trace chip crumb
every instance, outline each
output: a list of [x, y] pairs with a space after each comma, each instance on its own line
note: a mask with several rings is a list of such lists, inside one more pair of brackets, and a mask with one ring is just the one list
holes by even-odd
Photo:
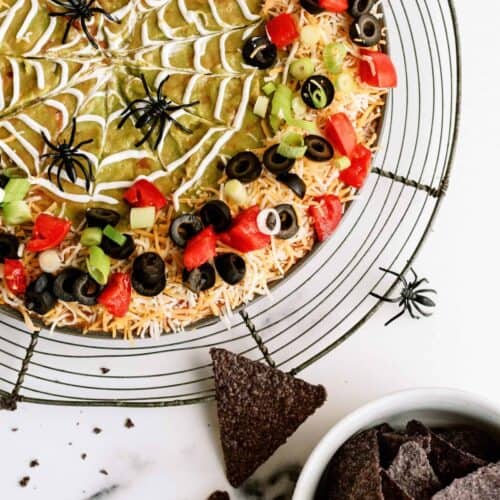
[[99, 471], [100, 473], [107, 476], [108, 475], [109, 475], [107, 471], [108, 470], [102, 469]]
[[135, 425], [133, 421], [129, 418], [127, 418], [125, 422], [124, 426], [129, 429], [135, 427]]
[[36, 459], [35, 459], [31, 461], [29, 465], [31, 469], [32, 468], [39, 466], [39, 461]]
[[11, 429], [12, 432], [17, 432], [19, 429], [16, 427], [12, 428]]
[[230, 497], [228, 493], [227, 492], [218, 490], [218, 491], [213, 492], [208, 498], [207, 500], [230, 500]]
[[82, 453], [81, 455], [81, 459], [84, 460], [87, 458], [87, 454], [86, 453]]
[[97, 427], [96, 426], [93, 430], [93, 433], [96, 434], [100, 434], [102, 431], [103, 430]]
[[109, 373], [110, 369], [105, 367], [101, 367], [100, 370], [102, 374], [106, 374]]
[[29, 476], [25, 476], [19, 481], [19, 485], [22, 487], [26, 487], [28, 484], [30, 480], [30, 478]]

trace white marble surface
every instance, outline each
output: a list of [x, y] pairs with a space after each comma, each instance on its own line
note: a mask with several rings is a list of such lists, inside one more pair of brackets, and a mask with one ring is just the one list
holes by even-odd
[[[264, 475], [280, 464], [303, 461], [323, 433], [341, 417], [367, 401], [398, 389], [420, 386], [448, 386], [471, 390], [498, 401], [500, 334], [498, 330], [498, 287], [499, 273], [498, 201], [500, 142], [498, 138], [499, 105], [498, 82], [500, 75], [495, 48], [497, 44], [496, 16], [500, 14], [500, 3], [496, 0], [483, 0], [479, 17], [473, 2], [457, 0], [464, 55], [464, 98], [461, 136], [451, 188], [436, 225], [416, 265], [440, 292], [437, 312], [431, 319], [417, 322], [404, 319], [388, 329], [381, 326], [393, 311], [390, 306], [380, 310], [362, 330], [334, 353], [301, 374], [308, 381], [325, 384], [329, 394], [328, 403], [298, 431], [258, 473]], [[108, 497], [113, 500], [204, 500], [214, 489], [228, 489], [221, 462], [213, 405], [168, 409], [94, 409], [58, 408], [21, 405], [15, 413], [0, 412], [0, 474], [2, 499], [84, 500], [103, 488], [119, 485]], [[20, 488], [18, 482], [25, 474], [31, 477], [28, 487]], [[127, 430], [123, 424], [129, 416], [136, 426]], [[29, 468], [31, 459], [39, 459], [39, 467]], [[93, 433], [94, 426], [103, 429], [99, 436]], [[104, 468], [109, 475], [99, 473]]]

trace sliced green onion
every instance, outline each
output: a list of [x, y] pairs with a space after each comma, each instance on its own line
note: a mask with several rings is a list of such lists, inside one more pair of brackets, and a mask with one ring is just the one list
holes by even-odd
[[262, 87], [262, 91], [268, 96], [274, 93], [276, 89], [276, 85], [272, 82], [269, 82]]
[[109, 225], [108, 225], [104, 228], [103, 233], [103, 235], [107, 237], [114, 242], [119, 246], [123, 246], [126, 242], [126, 237], [115, 228]]
[[244, 185], [240, 181], [236, 179], [232, 179], [225, 183], [224, 188], [224, 194], [226, 198], [230, 200], [239, 205], [245, 204], [248, 198], [246, 189]]
[[253, 110], [254, 114], [262, 118], [265, 118], [266, 116], [269, 104], [270, 101], [268, 97], [263, 96], [259, 96], [257, 99]]
[[155, 207], [136, 207], [131, 209], [130, 214], [130, 225], [132, 229], [151, 229], [154, 225], [156, 212]]
[[107, 283], [110, 272], [111, 264], [110, 257], [106, 255], [102, 249], [96, 246], [92, 246], [89, 252], [89, 256], [86, 262], [88, 271], [90, 275], [98, 284], [103, 285]]
[[5, 203], [23, 200], [28, 192], [30, 187], [30, 184], [28, 180], [23, 178], [11, 178], [5, 187], [4, 192], [5, 190], [4, 196], [3, 203]]
[[335, 82], [335, 86], [338, 91], [342, 92], [347, 94], [352, 92], [354, 87], [354, 81], [352, 75], [349, 73], [342, 73], [336, 78]]
[[5, 192], [3, 188], [0, 188], [0, 205], [3, 202], [5, 194]]
[[308, 47], [312, 47], [318, 44], [322, 37], [322, 31], [320, 27], [316, 25], [307, 25], [301, 29], [300, 36], [301, 41], [304, 45]]
[[28, 204], [24, 201], [11, 201], [3, 204], [3, 218], [4, 222], [8, 225], [17, 225], [25, 223], [31, 221], [32, 219], [31, 211]]
[[315, 67], [312, 59], [308, 58], [302, 58], [293, 62], [290, 67], [290, 74], [297, 80], [301, 81], [306, 79], [313, 75]]
[[300, 128], [309, 132], [318, 132], [318, 129], [316, 123], [305, 120], [299, 119], [292, 119], [287, 122], [290, 126], [294, 126], [295, 127]]
[[82, 245], [87, 247], [98, 246], [101, 244], [102, 238], [102, 230], [97, 227], [89, 227], [83, 230], [80, 238], [80, 242]]
[[342, 72], [343, 66], [344, 61], [347, 54], [347, 50], [346, 46], [342, 43], [331, 43], [324, 47], [324, 63], [328, 71], [333, 74], [338, 74]]
[[292, 118], [291, 105], [293, 97], [293, 92], [289, 87], [285, 85], [279, 84], [273, 96], [271, 110], [271, 115], [275, 116], [282, 120], [287, 120]]
[[343, 170], [350, 167], [351, 165], [351, 161], [348, 157], [344, 156], [343, 156], [336, 158], [334, 161], [334, 167], [340, 170]]
[[302, 158], [305, 154], [307, 150], [307, 146], [305, 146], [303, 136], [297, 133], [288, 133], [282, 137], [281, 141], [277, 150], [277, 153], [286, 158], [295, 159]]
[[281, 122], [281, 119], [276, 116], [272, 115], [269, 118], [269, 122], [274, 132], [276, 132], [279, 130]]
[[321, 109], [327, 106], [328, 100], [325, 89], [316, 81], [311, 81], [310, 85], [313, 85], [317, 88], [310, 92], [311, 99], [316, 109]]
[[2, 170], [1, 173], [7, 177], [12, 178], [17, 177], [21, 177], [26, 174], [19, 168], [17, 167], [9, 167]]

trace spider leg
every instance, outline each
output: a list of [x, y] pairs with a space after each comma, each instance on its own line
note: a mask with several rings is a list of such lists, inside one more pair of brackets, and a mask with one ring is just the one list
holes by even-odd
[[49, 181], [53, 183], [52, 176], [52, 169], [60, 164], [62, 160], [54, 160], [50, 165], [47, 170], [47, 174], [49, 179]]
[[44, 132], [41, 132], [42, 137], [45, 143], [54, 150], [58, 151], [58, 147], [49, 140]]
[[433, 316], [432, 315], [432, 313], [427, 312], [423, 311], [417, 303], [413, 302], [412, 304], [413, 306], [422, 316], [427, 317]]
[[408, 287], [408, 283], [404, 276], [393, 271], [388, 269], [382, 268], [379, 269], [384, 272], [392, 275], [397, 277], [400, 282], [402, 282], [405, 287]]
[[93, 13], [99, 13], [103, 15], [109, 20], [118, 24], [121, 24], [121, 20], [118, 19], [113, 16], [101, 8], [92, 8], [91, 11]]
[[136, 128], [142, 128], [158, 118], [157, 116], [147, 112], [144, 112], [137, 120], [137, 121], [135, 125]]
[[400, 318], [402, 316], [403, 316], [406, 310], [406, 308], [404, 308], [404, 309], [389, 320], [386, 322], [384, 326], [388, 326], [389, 325], [393, 322]]
[[156, 117], [151, 124], [148, 130], [141, 140], [136, 143], [135, 146], [138, 147], [142, 146], [149, 138], [156, 127], [158, 120]]
[[381, 296], [377, 294], [373, 293], [370, 293], [370, 295], [384, 302], [393, 303], [395, 303], [399, 301], [400, 300], [399, 296], [398, 298], [392, 298]]
[[73, 159], [74, 163], [78, 166], [84, 177], [85, 181], [86, 192], [87, 191], [89, 191], [90, 187], [90, 178], [89, 173], [82, 163], [77, 159]]
[[59, 157], [59, 154], [57, 153], [46, 153], [39, 156], [39, 157], [41, 160], [45, 158], [55, 158]]
[[160, 83], [160, 84], [157, 91], [157, 99], [160, 100], [163, 96], [163, 88], [167, 81], [169, 80], [170, 76], [171, 75], [167, 75]]
[[78, 158], [82, 158], [86, 161], [88, 169], [89, 175], [90, 180], [93, 181], [94, 179], [93, 166], [90, 160], [85, 154], [81, 153], [76, 153], [72, 156], [80, 157]]
[[73, 117], [72, 122], [72, 129], [69, 143], [68, 144], [69, 147], [72, 147], [73, 144], [75, 139], [76, 133], [76, 119], [77, 118]]
[[417, 281], [412, 283], [412, 285], [411, 285], [413, 289], [417, 288], [419, 286], [424, 283], [428, 283], [428, 280], [425, 278], [423, 278]]
[[67, 17], [68, 15], [68, 13], [66, 12], [52, 12], [48, 14], [50, 15], [48, 16], [53, 17]]
[[63, 35], [62, 42], [63, 44], [66, 43], [68, 36], [70, 30], [73, 25], [73, 23], [75, 19], [73, 16], [70, 16], [70, 19], [68, 19], [65, 30]]
[[176, 126], [186, 133], [188, 134], [192, 134], [193, 132], [192, 130], [182, 124], [174, 118], [169, 115], [169, 117], [168, 119], [173, 122]]
[[433, 289], [421, 289], [419, 290], [415, 290], [415, 293], [421, 294], [424, 293], [432, 293], [437, 294], [437, 291]]
[[412, 304], [410, 301], [406, 301], [405, 307], [407, 308], [410, 314], [411, 318], [415, 319], [419, 319], [418, 315], [415, 314], [413, 310]]
[[92, 143], [95, 140], [93, 139], [89, 139], [85, 141], [83, 141], [77, 145], [73, 147], [71, 151], [74, 152], [78, 151], [82, 146]]
[[410, 267], [410, 272], [412, 273], [413, 277], [413, 282], [418, 281], [418, 276], [413, 267]]
[[136, 110], [135, 105], [139, 103], [145, 103], [149, 104], [148, 101], [142, 100], [143, 99], [135, 101], [134, 101], [127, 106], [127, 108], [125, 108], [121, 114], [122, 118], [118, 125], [118, 129], [121, 129], [125, 123], [128, 119], [130, 117], [134, 114], [140, 111], [142, 109], [137, 109]]
[[182, 109], [195, 106], [201, 103], [199, 102], [201, 101], [193, 101], [192, 103], [177, 105], [169, 107], [169, 111], [173, 111], [172, 112]]
[[81, 25], [84, 32], [86, 36], [90, 42], [94, 47], [94, 48], [98, 49], [99, 47], [97, 43], [93, 37], [88, 30], [88, 29], [85, 18], [82, 18], [81, 21]]
[[145, 77], [143, 73], [141, 73], [140, 77], [145, 91], [147, 95], [151, 100], [153, 99], [146, 81]]
[[154, 146], [154, 150], [157, 150], [162, 139], [165, 131], [166, 123], [166, 118], [161, 116], [160, 121], [160, 125], [158, 133], [157, 139]]

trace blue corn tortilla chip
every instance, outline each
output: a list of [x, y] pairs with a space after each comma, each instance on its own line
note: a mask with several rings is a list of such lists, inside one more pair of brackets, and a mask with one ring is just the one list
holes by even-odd
[[383, 500], [382, 483], [380, 475], [380, 468], [378, 442], [376, 428], [360, 433], [349, 439], [337, 452], [332, 459], [327, 471], [327, 486], [322, 500]]
[[315, 386], [276, 369], [221, 349], [212, 349], [210, 353], [213, 361], [217, 407], [221, 441], [226, 467], [227, 478], [232, 486], [238, 487], [284, 443], [308, 417], [314, 413], [326, 400], [326, 392], [323, 386]]
[[425, 450], [417, 443], [413, 441], [409, 441], [401, 446], [396, 457], [387, 472], [388, 476], [411, 498], [422, 500], [427, 500], [431, 498], [433, 494], [440, 490], [442, 486], [430, 464]]
[[474, 427], [468, 426], [457, 427], [435, 430], [436, 434], [459, 450], [470, 454], [489, 462], [496, 462], [500, 460], [500, 444], [493, 439], [488, 433]]
[[433, 500], [500, 500], [500, 462], [495, 464], [490, 464], [479, 469], [462, 478], [454, 480], [448, 487], [434, 495]]
[[385, 500], [415, 500], [410, 496], [388, 475], [387, 471], [383, 470], [381, 472], [382, 487], [383, 495]]
[[447, 486], [455, 479], [463, 477], [481, 467], [485, 466], [488, 463], [484, 460], [464, 451], [458, 449], [435, 433], [431, 433], [431, 450], [429, 457], [432, 466], [443, 486]]

